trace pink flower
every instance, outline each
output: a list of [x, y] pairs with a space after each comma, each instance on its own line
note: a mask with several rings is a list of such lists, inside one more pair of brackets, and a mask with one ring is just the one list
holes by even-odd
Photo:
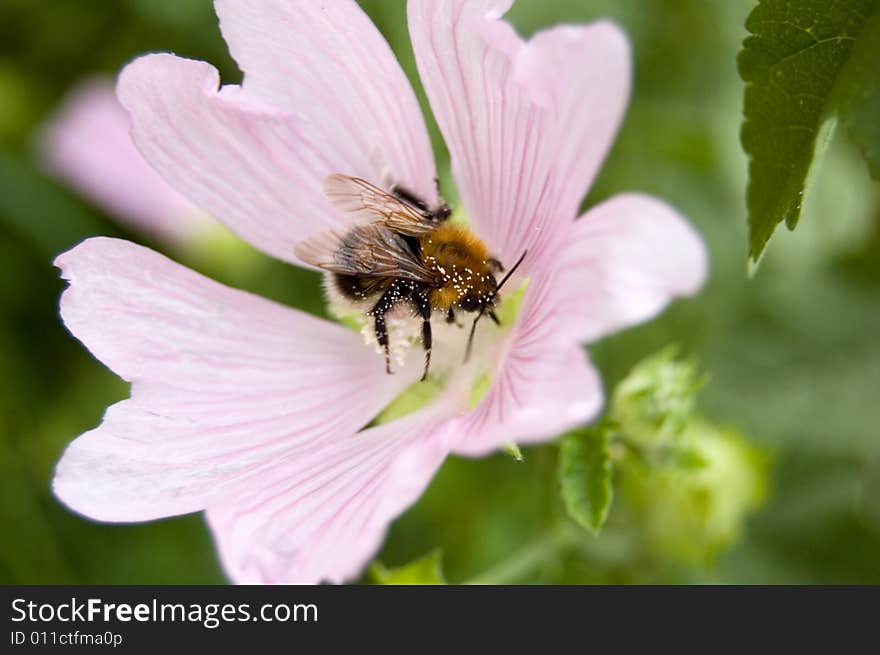
[[217, 224], [176, 191], [145, 161], [132, 142], [129, 132], [129, 117], [116, 98], [112, 81], [102, 78], [93, 78], [76, 86], [41, 131], [38, 154], [48, 171], [69, 184], [109, 213], [119, 218], [130, 227], [174, 245], [187, 242], [208, 232]]
[[[577, 218], [578, 208], [621, 122], [629, 90], [630, 52], [621, 30], [607, 22], [549, 29], [525, 43], [501, 17], [510, 2], [420, 0], [408, 3], [409, 26], [422, 80], [451, 154], [462, 205], [473, 229], [507, 266], [529, 251], [507, 294], [529, 282], [512, 325], [480, 324], [471, 361], [461, 364], [467, 332], [450, 325], [438, 333], [432, 365], [433, 400], [404, 418], [364, 428], [421, 375], [421, 357], [411, 357], [395, 375], [386, 375], [381, 357], [356, 332], [210, 281], [141, 246], [113, 239], [90, 239], [57, 259], [69, 284], [60, 307], [66, 325], [101, 361], [132, 384], [131, 398], [109, 408], [102, 425], [73, 441], [58, 465], [54, 492], [71, 508], [97, 520], [127, 523], [205, 510], [225, 569], [236, 582], [339, 582], [356, 576], [380, 545], [389, 522], [417, 498], [447, 454], [483, 455], [509, 442], [541, 442], [594, 417], [602, 404], [601, 386], [581, 344], [654, 316], [670, 299], [695, 293], [706, 275], [706, 257], [700, 238], [668, 204], [636, 193], [617, 196]], [[354, 2], [216, 0], [223, 34], [245, 76], [242, 86], [219, 86], [212, 66], [164, 54], [143, 56], [123, 70], [117, 92], [131, 115], [135, 141], [148, 161], [177, 189], [263, 251], [295, 265], [294, 246], [308, 236], [349, 222], [322, 194], [322, 181], [331, 173], [359, 176], [377, 184], [400, 183], [433, 204], [436, 174], [427, 132], [412, 90], [383, 38]]]

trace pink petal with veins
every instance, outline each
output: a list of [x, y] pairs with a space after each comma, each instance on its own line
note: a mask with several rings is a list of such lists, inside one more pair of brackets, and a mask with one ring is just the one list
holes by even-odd
[[253, 245], [282, 260], [296, 263], [293, 246], [313, 233], [346, 224], [352, 219], [334, 209], [321, 192], [325, 177], [335, 172], [360, 177], [381, 185], [401, 184], [433, 203], [436, 197], [434, 164], [427, 133], [414, 93], [381, 35], [354, 2], [267, 2], [255, 3], [216, 2], [224, 34], [246, 75], [242, 86], [220, 86], [216, 70], [210, 65], [163, 54], [141, 57], [123, 70], [118, 87], [119, 98], [131, 114], [135, 141], [146, 158], [169, 183]]
[[448, 452], [448, 443], [457, 427], [445, 417], [448, 410], [438, 403], [427, 409], [394, 422], [337, 439], [305, 456], [282, 457], [270, 468], [242, 481], [234, 491], [208, 508], [208, 522], [217, 537], [221, 559], [230, 577], [240, 583], [294, 583], [342, 582], [356, 577], [380, 546], [389, 523], [421, 494]]
[[560, 251], [556, 283], [558, 312], [565, 317], [564, 325], [559, 328], [560, 336], [570, 335], [577, 340], [591, 342], [611, 333], [651, 319], [675, 298], [692, 296], [703, 286], [708, 272], [708, 257], [705, 245], [698, 233], [676, 210], [663, 201], [642, 194], [628, 193], [616, 196], [591, 209], [574, 223], [566, 240], [567, 246]]
[[323, 154], [294, 120], [258, 98], [250, 97], [235, 85], [218, 89], [218, 73], [211, 65], [166, 54], [154, 54], [139, 58], [122, 70], [117, 89], [121, 102], [131, 114], [133, 139], [144, 156], [171, 185], [256, 247], [280, 259], [296, 263], [292, 247], [311, 232], [335, 226], [344, 220], [321, 194], [321, 184], [328, 170], [336, 170], [333, 153]]
[[414, 92], [391, 49], [371, 20], [353, 0], [337, 0], [317, 3], [312, 0], [263, 0], [259, 2], [241, 2], [237, 0], [215, 0], [222, 32], [232, 55], [244, 73], [243, 89], [294, 115], [322, 153], [332, 153], [337, 172], [364, 178], [379, 185], [401, 184], [431, 204], [436, 200], [435, 165], [424, 120]]
[[564, 431], [592, 420], [602, 407], [603, 395], [601, 383], [583, 348], [559, 330], [567, 318], [558, 304], [561, 291], [555, 286], [553, 274], [547, 273], [532, 279], [526, 292], [520, 313], [492, 374], [492, 383], [484, 398], [465, 419], [462, 434], [452, 447], [455, 453], [474, 456], [484, 455], [508, 443], [534, 443], [554, 438]]
[[671, 207], [657, 199], [637, 194], [623, 194], [601, 204], [570, 225], [553, 267], [536, 273], [527, 289], [520, 315], [486, 396], [468, 418], [466, 432], [453, 448], [458, 454], [481, 455], [512, 441], [533, 442], [547, 439], [595, 417], [602, 405], [602, 387], [583, 350], [573, 344], [594, 341], [605, 335], [652, 318], [674, 299], [692, 295], [703, 285], [707, 272], [707, 257], [704, 244], [692, 227]]
[[531, 252], [522, 270], [530, 272], [552, 257], [559, 234], [576, 214], [580, 202], [605, 155], [622, 118], [629, 89], [630, 53], [620, 29], [608, 22], [556, 28], [537, 34], [530, 42], [523, 41], [506, 22], [499, 20], [511, 3], [480, 0], [428, 0], [409, 3], [409, 23], [416, 59], [433, 111], [449, 147], [456, 183], [472, 226], [508, 265], [527, 249]]
[[[541, 231], [551, 228], [554, 217], [554, 201], [549, 184], [550, 160], [541, 144], [545, 136], [546, 111], [536, 105], [512, 79], [511, 54], [522, 47], [519, 39], [506, 24], [496, 20], [512, 3], [426, 0], [408, 3], [410, 33], [420, 74], [433, 111], [450, 151], [453, 172], [462, 203], [471, 225], [500, 260], [509, 265], [528, 247], [535, 253], [535, 241], [541, 237]], [[487, 43], [486, 30], [494, 27], [492, 38], [494, 46]]]
[[68, 329], [118, 375], [132, 382], [132, 397], [109, 408], [102, 425], [76, 439], [65, 452], [56, 471], [54, 491], [70, 508], [101, 521], [139, 521], [199, 510], [222, 497], [236, 480], [272, 467], [279, 459], [303, 457], [333, 441], [357, 432], [418, 375], [418, 364], [393, 376], [386, 375], [377, 354], [364, 346], [359, 335], [340, 326], [211, 281], [146, 248], [116, 239], [94, 238], [59, 257], [56, 263], [70, 283], [61, 300], [61, 314]]
[[554, 177], [557, 200], [557, 212], [564, 217], [576, 217], [581, 202], [589, 189], [613, 141], [624, 115], [629, 95], [631, 75], [631, 54], [627, 38], [616, 24], [606, 21], [600, 21], [587, 25], [566, 25], [538, 32], [525, 46], [517, 59], [515, 75], [520, 84], [529, 89], [533, 97], [544, 96], [546, 104], [553, 108], [556, 137], [545, 144], [556, 157]]

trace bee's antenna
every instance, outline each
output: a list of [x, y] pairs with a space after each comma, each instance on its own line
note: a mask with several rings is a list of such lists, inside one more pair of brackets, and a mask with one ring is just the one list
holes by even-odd
[[478, 321], [483, 315], [485, 311], [485, 306], [483, 306], [474, 321], [471, 328], [466, 349], [464, 360], [465, 364], [468, 361], [471, 353], [473, 341], [475, 334], [475, 329]]
[[526, 249], [521, 256], [507, 273], [500, 283], [498, 285], [493, 293], [490, 298], [490, 299], [495, 297], [502, 287], [508, 280], [521, 264], [528, 252]]
[[[497, 295], [501, 288], [508, 280], [518, 268], [524, 259], [528, 251], [526, 249], [516, 262], [507, 273], [490, 296], [485, 304], [481, 308], [473, 323], [470, 331], [464, 359], [465, 364], [468, 361], [470, 356], [477, 323], [487, 310], [489, 304]], [[494, 316], [494, 312], [491, 314]]]

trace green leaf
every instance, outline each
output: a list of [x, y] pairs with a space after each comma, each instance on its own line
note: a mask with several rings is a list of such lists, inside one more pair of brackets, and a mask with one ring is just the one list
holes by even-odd
[[750, 226], [749, 254], [752, 261], [757, 262], [776, 226], [784, 220], [789, 229], [794, 229], [800, 215], [807, 178], [814, 156], [824, 143], [826, 120], [835, 109], [834, 90], [852, 55], [857, 42], [869, 36], [864, 29], [876, 14], [880, 0], [762, 0], [747, 18], [746, 27], [752, 33], [745, 40], [738, 58], [739, 73], [746, 83], [741, 141], [750, 158], [747, 200]]
[[376, 583], [384, 585], [441, 585], [446, 584], [442, 571], [442, 553], [441, 549], [435, 549], [426, 555], [414, 561], [400, 567], [388, 570], [381, 562], [375, 562], [370, 568], [370, 575]]
[[560, 444], [558, 476], [563, 501], [568, 514], [579, 524], [594, 533], [598, 533], [605, 521], [612, 501], [611, 466], [608, 431], [600, 426], [576, 431], [565, 436]]

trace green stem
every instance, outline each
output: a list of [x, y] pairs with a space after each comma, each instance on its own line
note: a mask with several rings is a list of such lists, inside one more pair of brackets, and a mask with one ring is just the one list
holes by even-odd
[[511, 584], [523, 578], [530, 572], [544, 564], [557, 558], [571, 546], [571, 532], [564, 525], [547, 532], [511, 555], [510, 557], [464, 583], [465, 584], [484, 585]]

